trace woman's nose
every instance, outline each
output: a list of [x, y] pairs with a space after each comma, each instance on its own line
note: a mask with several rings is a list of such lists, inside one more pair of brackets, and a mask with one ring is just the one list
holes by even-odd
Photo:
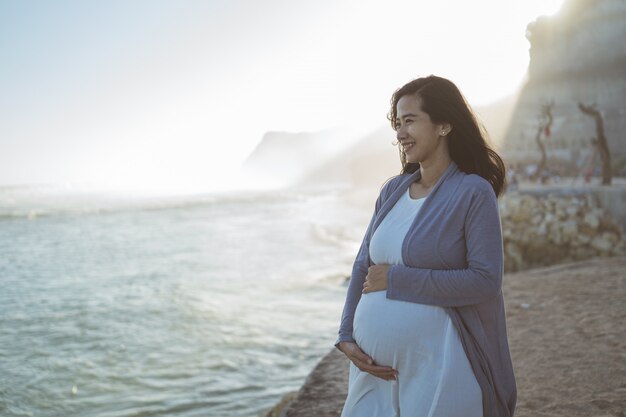
[[403, 140], [406, 136], [406, 133], [403, 127], [399, 127], [396, 131], [396, 138], [399, 142], [402, 138]]

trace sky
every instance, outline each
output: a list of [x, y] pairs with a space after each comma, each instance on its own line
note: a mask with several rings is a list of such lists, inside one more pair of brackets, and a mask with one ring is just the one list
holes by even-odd
[[211, 191], [242, 185], [237, 173], [241, 164], [268, 131], [294, 132], [345, 129], [347, 141], [385, 124], [391, 93], [409, 80], [433, 73], [454, 81], [473, 105], [484, 105], [514, 93], [524, 81], [528, 64], [528, 42], [525, 37], [525, 26], [539, 16], [556, 13], [564, 0], [443, 0], [438, 2], [347, 0], [148, 0], [68, 1], [0, 0], [0, 185], [52, 184], [141, 192], [181, 193]]

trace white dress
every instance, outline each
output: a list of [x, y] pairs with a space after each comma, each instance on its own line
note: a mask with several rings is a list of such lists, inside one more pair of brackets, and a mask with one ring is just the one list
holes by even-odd
[[[398, 381], [388, 381], [360, 371], [351, 361], [350, 365], [348, 393], [341, 417], [482, 417], [482, 394], [453, 323], [442, 307], [387, 299], [385, 290], [362, 294], [355, 312], [353, 327], [353, 336], [359, 347], [374, 360], [375, 364], [390, 366], [398, 371]], [[370, 257], [375, 264], [403, 264], [401, 249], [404, 238], [425, 198], [413, 199], [407, 190], [378, 226], [370, 242]]]

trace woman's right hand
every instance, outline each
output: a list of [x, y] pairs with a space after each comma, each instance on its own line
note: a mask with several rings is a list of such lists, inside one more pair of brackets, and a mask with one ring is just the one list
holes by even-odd
[[371, 357], [364, 353], [356, 343], [352, 342], [345, 342], [345, 341], [339, 344], [340, 349], [354, 364], [357, 368], [364, 372], [367, 372], [374, 376], [378, 377], [385, 380], [396, 380], [397, 376], [397, 371], [388, 366], [384, 366], [376, 365]]

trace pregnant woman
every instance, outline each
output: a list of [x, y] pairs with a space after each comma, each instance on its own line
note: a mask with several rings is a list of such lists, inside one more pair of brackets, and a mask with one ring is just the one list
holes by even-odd
[[349, 388], [341, 417], [513, 417], [516, 400], [516, 385], [508, 345], [502, 289], [503, 267], [502, 234], [497, 199], [505, 187], [505, 169], [503, 161], [488, 144], [469, 106], [456, 86], [449, 80], [431, 75], [411, 81], [393, 93], [388, 117], [395, 131], [400, 150], [401, 173], [384, 183], [375, 205], [375, 210], [354, 263], [336, 345], [350, 359]]

